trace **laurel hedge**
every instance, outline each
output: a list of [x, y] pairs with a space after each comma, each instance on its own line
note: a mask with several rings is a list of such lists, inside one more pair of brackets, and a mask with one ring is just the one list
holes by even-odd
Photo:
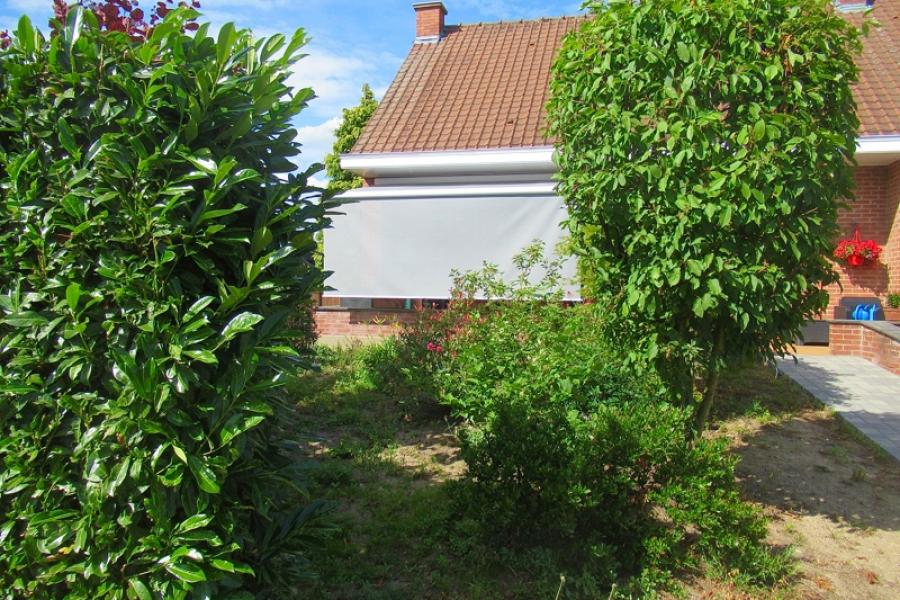
[[317, 504], [306, 499], [278, 414], [286, 408], [279, 391], [286, 373], [304, 360], [292, 347], [287, 317], [322, 284], [323, 274], [314, 264], [314, 234], [328, 223], [328, 207], [309, 182], [319, 165], [300, 173], [291, 159], [301, 151], [291, 123], [313, 95], [310, 89], [292, 90], [287, 81], [306, 41], [305, 33], [259, 39], [226, 23], [213, 38], [207, 24], [187, 35], [183, 25], [198, 15], [189, 9], [174, 10], [143, 39], [101, 29], [92, 13], [73, 6], [47, 37], [22, 18], [8, 48], [0, 52], [0, 495], [0, 598], [228, 598], [271, 597], [275, 588], [307, 574], [303, 556], [325, 531]]

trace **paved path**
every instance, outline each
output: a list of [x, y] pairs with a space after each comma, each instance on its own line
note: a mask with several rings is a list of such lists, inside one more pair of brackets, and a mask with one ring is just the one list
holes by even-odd
[[800, 356], [796, 364], [792, 359], [778, 360], [778, 369], [793, 379], [824, 403], [830, 406], [846, 420], [900, 461], [900, 377], [871, 362], [859, 357], [839, 356]]

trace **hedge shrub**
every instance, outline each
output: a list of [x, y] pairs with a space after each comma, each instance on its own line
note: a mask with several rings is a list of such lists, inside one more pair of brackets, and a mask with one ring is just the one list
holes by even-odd
[[544, 397], [494, 398], [492, 418], [461, 430], [462, 454], [468, 469], [456, 499], [460, 512], [479, 523], [482, 534], [491, 541], [505, 545], [551, 547], [566, 558], [568, 567], [582, 570], [581, 585], [592, 587], [604, 598], [613, 585], [640, 597], [673, 585], [672, 574], [711, 565], [709, 573], [750, 585], [772, 585], [790, 573], [789, 553], [771, 554], [765, 543], [767, 522], [758, 509], [742, 500], [735, 479], [736, 457], [730, 456], [724, 440], [699, 439], [692, 442], [683, 434], [692, 415], [689, 410], [656, 400], [621, 395], [616, 403], [601, 403], [586, 411], [576, 402], [553, 402]]
[[772, 553], [765, 544], [766, 520], [757, 508], [741, 499], [735, 479], [736, 458], [729, 455], [726, 441], [687, 437], [693, 410], [668, 403], [667, 391], [650, 367], [623, 360], [628, 351], [611, 332], [608, 305], [563, 303], [559, 259], [545, 257], [541, 246], [530, 246], [517, 259], [519, 274], [509, 284], [493, 266], [456, 276], [456, 295], [445, 311], [427, 311], [396, 340], [367, 351], [376, 385], [387, 383], [432, 394], [459, 419], [457, 431], [468, 472], [453, 488], [455, 509], [452, 528], [462, 535], [474, 533], [511, 569], [519, 556], [543, 556], [543, 567], [573, 576], [564, 589], [576, 597], [652, 597], [658, 589], [677, 587], [672, 574], [711, 565], [705, 572], [748, 584], [774, 584], [790, 572], [789, 553]]
[[292, 91], [286, 82], [306, 40], [304, 33], [259, 40], [227, 23], [213, 39], [206, 24], [191, 36], [181, 32], [192, 11], [174, 10], [142, 41], [100, 30], [93, 13], [74, 7], [47, 39], [23, 17], [10, 47], [0, 53], [0, 459], [0, 596], [47, 598], [242, 598], [271, 594], [274, 585], [306, 574], [302, 551], [319, 535], [316, 504], [306, 501], [275, 414], [280, 408], [279, 387], [301, 357], [292, 349], [285, 324], [290, 311], [320, 286], [324, 275], [313, 265], [314, 233], [326, 224], [327, 203], [312, 193], [308, 177], [320, 167], [297, 173], [291, 158], [301, 152], [291, 122], [314, 94], [308, 89]]

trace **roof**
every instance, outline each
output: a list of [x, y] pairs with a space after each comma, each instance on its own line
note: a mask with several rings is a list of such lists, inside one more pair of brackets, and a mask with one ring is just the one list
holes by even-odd
[[[586, 17], [562, 17], [537, 20], [450, 26], [440, 43], [422, 43], [414, 45], [381, 103], [354, 147], [352, 153], [380, 153], [542, 147], [552, 143], [544, 134], [551, 65], [564, 35], [576, 27]], [[882, 27], [871, 29], [858, 63], [862, 74], [854, 92], [861, 124], [860, 132], [863, 136], [900, 134], [900, 0], [877, 0], [873, 14]], [[846, 13], [846, 17], [857, 24], [861, 18], [860, 13]]]
[[354, 153], [428, 151], [545, 146], [548, 142], [544, 135], [544, 106], [548, 100], [551, 65], [565, 33], [575, 28], [581, 20], [578, 16], [527, 21], [449, 26], [441, 42], [414, 45], [381, 103], [353, 149]]
[[[900, 0], [877, 0], [871, 15], [880, 23], [880, 27], [870, 29], [869, 35], [864, 41], [864, 50], [857, 62], [860, 69], [860, 79], [854, 89], [857, 111], [861, 123], [860, 134], [866, 136], [900, 134]], [[847, 18], [856, 24], [860, 24], [862, 18], [860, 13], [847, 13]]]

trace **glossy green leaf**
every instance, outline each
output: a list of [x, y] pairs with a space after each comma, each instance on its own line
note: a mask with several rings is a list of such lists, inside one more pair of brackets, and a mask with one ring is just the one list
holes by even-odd
[[188, 456], [188, 465], [198, 484], [203, 491], [212, 494], [218, 494], [220, 491], [220, 485], [214, 472], [208, 467], [204, 461], [194, 456]]
[[84, 17], [84, 9], [80, 6], [76, 4], [70, 8], [67, 14], [66, 22], [64, 30], [64, 36], [67, 52], [71, 54], [76, 43], [81, 36], [83, 27]]
[[260, 315], [252, 313], [241, 313], [233, 318], [225, 327], [221, 333], [223, 341], [229, 341], [239, 334], [252, 331], [255, 325], [261, 322], [265, 318]]
[[66, 298], [68, 307], [73, 312], [77, 310], [80, 298], [82, 293], [81, 286], [77, 283], [73, 283], [66, 287]]
[[184, 533], [205, 527], [212, 522], [213, 518], [211, 515], [203, 514], [198, 514], [190, 517], [181, 523], [176, 529], [176, 533]]
[[143, 582], [136, 578], [128, 579], [129, 588], [134, 598], [138, 600], [153, 600], [153, 597], [150, 591]]
[[189, 357], [197, 361], [207, 364], [218, 364], [218, 359], [212, 351], [206, 350], [188, 350], [183, 353]]
[[170, 563], [165, 565], [165, 569], [180, 580], [189, 583], [197, 583], [208, 580], [202, 568], [194, 564], [188, 563]]
[[57, 121], [57, 128], [60, 142], [64, 149], [71, 155], [76, 156], [80, 154], [78, 147], [75, 141], [74, 133], [64, 117], [60, 117]]

